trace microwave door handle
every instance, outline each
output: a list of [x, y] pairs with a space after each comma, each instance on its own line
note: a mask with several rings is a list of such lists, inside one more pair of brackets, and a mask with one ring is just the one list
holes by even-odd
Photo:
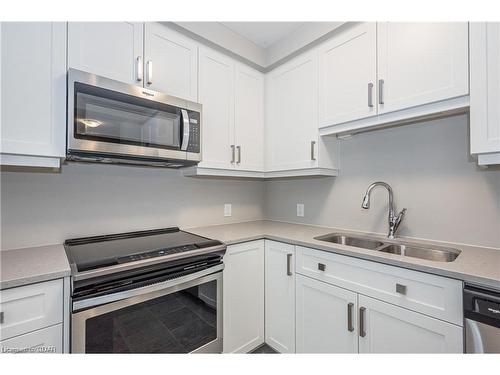
[[183, 131], [181, 149], [183, 151], [187, 151], [190, 135], [190, 127], [189, 116], [187, 110], [183, 109], [181, 109], [181, 115], [183, 123]]

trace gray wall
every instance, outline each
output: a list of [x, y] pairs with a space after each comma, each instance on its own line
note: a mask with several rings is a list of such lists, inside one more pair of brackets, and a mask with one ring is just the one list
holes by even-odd
[[[341, 175], [335, 178], [269, 182], [266, 187], [266, 217], [271, 219], [306, 223], [372, 232], [387, 233], [387, 192], [380, 187], [373, 191], [370, 210], [364, 210], [360, 207], [363, 195], [370, 183], [379, 180], [388, 182], [394, 188], [396, 209], [409, 208], [400, 230], [400, 235], [470, 244], [489, 246], [500, 248], [500, 168], [482, 169], [469, 157], [467, 115], [356, 135], [352, 138], [341, 141]], [[296, 203], [305, 203], [305, 218], [296, 217]]]
[[[264, 182], [209, 180], [181, 177], [178, 171], [164, 169], [88, 164], [70, 164], [63, 166], [61, 173], [49, 173], [1, 172], [1, 249], [8, 249], [58, 243], [72, 237], [172, 226], [184, 227], [263, 219]], [[232, 203], [232, 217], [223, 217], [223, 203]]]

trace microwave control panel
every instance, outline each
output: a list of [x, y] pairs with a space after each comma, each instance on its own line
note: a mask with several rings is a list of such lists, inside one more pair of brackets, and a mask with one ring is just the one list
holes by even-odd
[[200, 132], [201, 127], [200, 120], [200, 113], [193, 111], [188, 111], [189, 117], [190, 134], [188, 143], [187, 152], [196, 153], [200, 153], [201, 130]]

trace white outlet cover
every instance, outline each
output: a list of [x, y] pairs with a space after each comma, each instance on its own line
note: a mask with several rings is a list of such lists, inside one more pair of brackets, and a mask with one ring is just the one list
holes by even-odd
[[224, 215], [225, 217], [229, 217], [232, 216], [232, 205], [230, 204], [224, 204]]
[[304, 217], [304, 204], [300, 203], [297, 203], [297, 217]]

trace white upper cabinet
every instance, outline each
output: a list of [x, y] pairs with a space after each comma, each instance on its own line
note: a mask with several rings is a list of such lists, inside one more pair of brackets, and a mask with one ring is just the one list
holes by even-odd
[[143, 85], [141, 77], [143, 58], [143, 23], [137, 22], [69, 22], [68, 27], [68, 63], [69, 67], [124, 82], [141, 86]]
[[500, 164], [500, 46], [500, 23], [496, 22], [470, 24], [470, 51], [471, 71], [470, 82], [471, 86], [470, 101], [470, 124], [471, 154], [478, 154], [478, 162], [483, 165], [494, 164]]
[[240, 63], [235, 64], [235, 88], [234, 92], [235, 108], [235, 134], [234, 144], [236, 148], [235, 163], [236, 167], [243, 170], [258, 171], [262, 171], [264, 166], [264, 151], [263, 147], [264, 127], [264, 78], [263, 74]]
[[431, 317], [408, 310], [359, 294], [359, 353], [463, 353], [463, 328]]
[[295, 263], [294, 246], [289, 244], [266, 240], [265, 243], [265, 342], [276, 350], [281, 353], [295, 353]]
[[378, 23], [378, 54], [379, 114], [400, 110], [429, 103], [466, 95], [469, 93], [468, 78], [468, 23], [439, 22], [441, 23]]
[[192, 101], [197, 101], [198, 97], [197, 89], [198, 57], [198, 46], [194, 41], [167, 27], [158, 23], [145, 23], [145, 30], [144, 60], [145, 68], [145, 87], [185, 99]]
[[346, 31], [337, 35], [319, 47], [319, 123], [320, 127], [337, 124], [372, 116], [377, 114], [377, 75], [376, 66], [377, 60], [376, 23], [361, 23]]
[[222, 169], [232, 168], [236, 158], [236, 152], [234, 142], [234, 63], [232, 59], [208, 48], [200, 47], [199, 52], [199, 101], [202, 105], [202, 161], [199, 167], [224, 168]]
[[318, 141], [318, 59], [317, 50], [303, 54], [270, 72], [267, 77], [266, 140], [266, 170], [271, 171], [301, 169], [314, 167], [318, 165], [317, 145]]
[[0, 79], [1, 83], [0, 107], [1, 119], [1, 162], [5, 165], [15, 165], [59, 167], [60, 159], [65, 156], [66, 114], [66, 23], [39, 22], [21, 23], [3, 22], [0, 27], [1, 71]]

